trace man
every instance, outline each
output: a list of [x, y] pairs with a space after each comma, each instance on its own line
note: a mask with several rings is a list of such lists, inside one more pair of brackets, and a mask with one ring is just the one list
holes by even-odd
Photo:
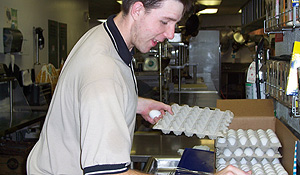
[[[162, 116], [153, 119], [149, 116], [149, 112], [154, 109], [159, 110], [164, 114], [164, 110], [173, 113], [170, 106], [150, 99], [138, 98], [136, 82], [131, 62], [132, 56], [130, 52], [135, 46], [140, 52], [147, 52], [158, 43], [174, 37], [175, 24], [180, 20], [186, 8], [190, 6], [191, 1], [185, 0], [123, 0], [122, 11], [116, 16], [109, 17], [106, 23], [95, 27], [89, 31], [79, 40], [70, 53], [61, 72], [59, 79], [39, 140], [28, 157], [27, 174], [64, 174], [75, 175], [84, 174], [88, 175], [95, 174], [143, 174], [127, 168], [130, 163], [130, 152], [132, 143], [136, 113], [141, 114], [145, 120], [151, 123], [156, 123]], [[232, 167], [225, 169], [231, 172], [243, 172]]]

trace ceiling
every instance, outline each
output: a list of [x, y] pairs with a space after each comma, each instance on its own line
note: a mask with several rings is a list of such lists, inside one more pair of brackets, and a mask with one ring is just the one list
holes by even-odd
[[[91, 22], [95, 22], [98, 19], [105, 19], [112, 14], [117, 14], [120, 10], [120, 4], [115, 1], [117, 0], [88, 0], [89, 2], [89, 14]], [[237, 14], [240, 9], [243, 5], [245, 5], [248, 0], [222, 0], [221, 4], [216, 7], [219, 9], [216, 15], [232, 15]], [[200, 6], [198, 5], [193, 8], [195, 12], [196, 11], [200, 9], [202, 9], [206, 6]], [[189, 12], [192, 13], [192, 12], [193, 11]]]

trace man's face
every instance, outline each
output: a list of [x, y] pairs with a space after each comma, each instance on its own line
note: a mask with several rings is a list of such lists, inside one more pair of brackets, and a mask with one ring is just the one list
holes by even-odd
[[149, 52], [152, 47], [156, 46], [157, 42], [162, 42], [166, 39], [172, 39], [174, 36], [175, 28], [175, 24], [181, 19], [184, 7], [183, 4], [178, 1], [174, 0], [166, 0], [162, 2], [161, 7], [156, 9], [152, 9], [148, 12], [143, 10], [140, 17], [135, 21], [134, 26], [132, 30], [132, 43], [137, 49], [143, 53]]

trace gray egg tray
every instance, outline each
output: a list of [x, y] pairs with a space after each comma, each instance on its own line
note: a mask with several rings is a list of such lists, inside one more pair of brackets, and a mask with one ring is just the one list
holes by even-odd
[[228, 110], [224, 111], [220, 111], [219, 109], [210, 110], [212, 109], [205, 107], [206, 108], [201, 108], [197, 106], [191, 107], [187, 105], [181, 105], [175, 104], [171, 105], [174, 115], [169, 114], [171, 113], [166, 112], [162, 119], [157, 122], [153, 127], [155, 129], [161, 130], [164, 134], [168, 134], [172, 131], [176, 135], [180, 135], [183, 133], [189, 137], [196, 135], [200, 138], [207, 136], [211, 139], [215, 139], [218, 137], [223, 137], [226, 132], [228, 131], [228, 127], [232, 120], [234, 116], [232, 112]]

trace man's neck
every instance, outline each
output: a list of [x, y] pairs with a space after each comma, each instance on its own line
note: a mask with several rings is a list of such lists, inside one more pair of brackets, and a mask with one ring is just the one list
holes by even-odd
[[131, 32], [130, 34], [131, 26], [132, 26], [131, 23], [131, 19], [130, 21], [128, 14], [127, 16], [123, 16], [123, 14], [121, 11], [114, 19], [114, 21], [124, 40], [129, 50], [131, 51], [134, 46], [131, 43]]

